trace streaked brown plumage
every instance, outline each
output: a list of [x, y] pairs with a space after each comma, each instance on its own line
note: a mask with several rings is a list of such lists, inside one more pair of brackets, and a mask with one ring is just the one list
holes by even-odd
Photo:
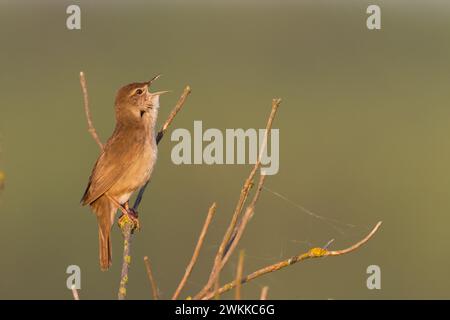
[[165, 92], [149, 93], [148, 88], [152, 81], [140, 83], [132, 83], [121, 88], [117, 93], [115, 103], [116, 126], [114, 132], [105, 145], [103, 151], [96, 162], [87, 187], [81, 201], [83, 205], [89, 204], [97, 217], [99, 230], [99, 250], [100, 266], [102, 270], [107, 270], [111, 264], [111, 242], [110, 233], [119, 204], [125, 205], [134, 191], [140, 188], [150, 179], [157, 156], [155, 126], [159, 105], [159, 95]]

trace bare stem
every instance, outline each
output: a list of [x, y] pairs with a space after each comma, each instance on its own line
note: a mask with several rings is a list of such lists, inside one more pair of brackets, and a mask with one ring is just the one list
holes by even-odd
[[219, 300], [220, 298], [220, 293], [219, 295], [218, 291], [220, 288], [220, 274], [218, 274], [215, 281], [214, 286], [214, 298], [215, 300]]
[[[269, 273], [282, 269], [286, 267], [305, 260], [315, 258], [321, 258], [329, 256], [337, 256], [349, 253], [354, 251], [358, 249], [365, 244], [371, 239], [381, 226], [382, 222], [380, 220], [368, 235], [364, 238], [358, 242], [351, 246], [345, 249], [339, 250], [331, 251], [321, 248], [311, 248], [308, 252], [301, 254], [271, 265], [267, 266], [256, 271], [242, 278], [240, 282], [243, 284]], [[223, 286], [218, 290], [218, 294], [222, 294], [235, 288], [237, 283], [235, 280]], [[213, 294], [209, 293], [202, 298], [204, 299], [209, 299], [213, 298]]]
[[155, 279], [153, 275], [153, 274], [148, 257], [146, 255], [144, 258], [144, 261], [148, 277], [150, 284], [151, 284], [152, 292], [154, 300], [158, 300], [159, 298], [158, 290]]
[[71, 288], [74, 300], [80, 300], [78, 292], [75, 285], [74, 286], [73, 284]]
[[[215, 257], [212, 269], [207, 283], [195, 297], [200, 298], [210, 291], [214, 284], [216, 277], [218, 277], [221, 270], [228, 260], [232, 252], [231, 248], [234, 249], [235, 245], [238, 241], [237, 236], [238, 228], [237, 224], [250, 190], [253, 185], [253, 181], [258, 169], [260, 168], [261, 162], [261, 157], [266, 148], [268, 136], [269, 136], [276, 113], [281, 102], [281, 99], [272, 99], [272, 105], [271, 112], [267, 122], [264, 139], [259, 157], [243, 186], [230, 223], [223, 238]], [[242, 225], [244, 221], [241, 221], [240, 225]], [[250, 218], [251, 214], [247, 217]]]
[[244, 232], [248, 222], [252, 217], [254, 213], [257, 202], [261, 193], [266, 176], [265, 175], [261, 175], [259, 180], [257, 189], [253, 198], [251, 202], [247, 208], [236, 230], [236, 235], [233, 240], [230, 244], [229, 248], [226, 253], [221, 262], [220, 269], [222, 269], [225, 265], [237, 246]]
[[131, 232], [133, 228], [133, 223], [125, 223], [121, 228], [124, 239], [123, 256], [120, 284], [119, 286], [118, 299], [121, 300], [125, 300], [127, 292], [126, 288], [128, 281], [128, 275], [129, 269], [131, 262], [131, 255], [130, 253], [132, 236], [131, 238]]
[[208, 212], [207, 217], [204, 224], [202, 229], [191, 259], [185, 271], [184, 275], [171, 299], [176, 300], [179, 296], [189, 277], [197, 260], [202, 246], [207, 233], [208, 229], [216, 210], [216, 203], [213, 203]]
[[101, 141], [93, 124], [90, 112], [88, 95], [86, 78], [85, 77], [84, 72], [80, 71], [80, 82], [82, 89], [84, 101], [84, 108], [87, 120], [88, 126], [88, 132], [90, 133], [94, 140], [98, 145], [101, 150], [103, 150], [103, 145]]
[[169, 116], [158, 133], [157, 137], [156, 139], [157, 143], [161, 140], [165, 133], [167, 129], [170, 125], [175, 117], [182, 108], [184, 105], [186, 99], [191, 92], [191, 90], [190, 86], [186, 86], [184, 90], [177, 103], [171, 112]]
[[268, 286], [264, 286], [261, 291], [260, 300], [267, 300], [268, 295], [268, 291], [269, 287]]
[[235, 296], [235, 300], [241, 300], [241, 281], [240, 281], [243, 275], [244, 257], [244, 252], [245, 251], [241, 250], [239, 256], [238, 264], [237, 266], [236, 277], [235, 281], [237, 285], [236, 284]]

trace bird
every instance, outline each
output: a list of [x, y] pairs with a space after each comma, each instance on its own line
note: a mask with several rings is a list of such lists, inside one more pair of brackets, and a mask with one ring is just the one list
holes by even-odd
[[150, 92], [149, 88], [153, 81], [157, 79], [159, 75], [146, 82], [132, 83], [121, 87], [117, 92], [115, 99], [115, 118], [116, 122], [115, 129], [105, 145], [94, 166], [81, 202], [83, 206], [88, 205], [95, 214], [98, 222], [99, 254], [100, 269], [104, 271], [108, 270], [112, 263], [111, 229], [118, 209], [128, 214], [131, 219], [138, 221], [137, 213], [128, 204], [129, 200], [133, 193], [149, 181], [152, 175], [157, 158], [157, 147], [155, 129], [159, 106], [159, 96], [169, 91]]

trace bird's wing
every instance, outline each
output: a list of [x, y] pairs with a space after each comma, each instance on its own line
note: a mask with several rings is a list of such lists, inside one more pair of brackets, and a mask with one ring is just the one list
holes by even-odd
[[133, 159], [141, 153], [143, 149], [143, 143], [137, 139], [130, 139], [129, 135], [118, 133], [113, 135], [104, 148], [103, 152], [98, 159], [91, 174], [87, 188], [81, 200], [82, 205], [90, 204], [101, 196], [113, 186], [127, 171], [134, 163]]

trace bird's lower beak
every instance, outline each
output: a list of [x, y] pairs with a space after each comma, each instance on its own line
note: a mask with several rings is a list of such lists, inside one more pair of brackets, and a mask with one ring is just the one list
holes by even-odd
[[151, 93], [152, 96], [159, 96], [163, 94], [171, 92], [170, 90], [165, 90], [167, 91], [160, 91]]

